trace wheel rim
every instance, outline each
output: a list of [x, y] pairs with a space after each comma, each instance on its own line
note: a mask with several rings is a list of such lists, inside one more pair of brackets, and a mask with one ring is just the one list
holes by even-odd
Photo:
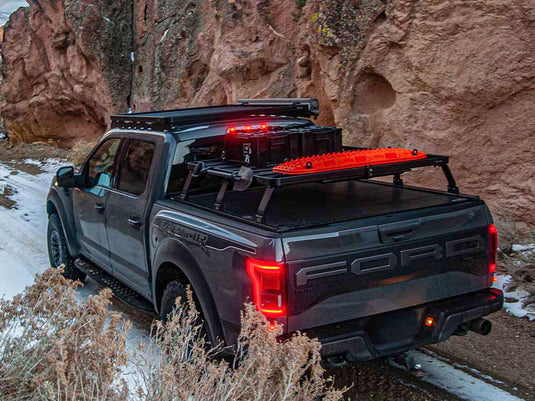
[[63, 262], [63, 253], [61, 245], [61, 240], [57, 231], [53, 230], [50, 235], [50, 253], [52, 261], [55, 267], [59, 267]]

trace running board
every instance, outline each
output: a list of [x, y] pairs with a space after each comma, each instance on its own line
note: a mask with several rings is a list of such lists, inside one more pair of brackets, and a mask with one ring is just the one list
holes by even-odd
[[85, 273], [103, 287], [110, 288], [115, 296], [122, 301], [136, 308], [155, 313], [153, 304], [130, 288], [103, 270], [84, 258], [81, 257], [75, 260], [75, 266], [77, 268]]

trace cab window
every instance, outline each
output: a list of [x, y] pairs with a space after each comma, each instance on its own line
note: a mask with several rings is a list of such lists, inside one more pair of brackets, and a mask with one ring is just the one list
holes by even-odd
[[109, 187], [113, 187], [113, 181], [116, 155], [120, 147], [121, 141], [120, 137], [107, 140], [101, 144], [91, 157], [88, 162], [87, 184], [89, 188], [97, 186]]
[[145, 190], [155, 150], [155, 143], [142, 140], [130, 140], [128, 146], [124, 159], [121, 166], [119, 176], [118, 189], [125, 192], [136, 195], [141, 195]]

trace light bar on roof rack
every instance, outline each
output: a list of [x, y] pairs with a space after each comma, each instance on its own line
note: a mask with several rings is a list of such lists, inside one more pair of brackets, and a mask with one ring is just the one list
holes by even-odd
[[320, 111], [319, 106], [319, 102], [318, 98], [264, 98], [260, 99], [238, 99], [238, 105], [265, 106], [283, 106], [302, 105], [306, 105], [311, 115], [318, 116]]

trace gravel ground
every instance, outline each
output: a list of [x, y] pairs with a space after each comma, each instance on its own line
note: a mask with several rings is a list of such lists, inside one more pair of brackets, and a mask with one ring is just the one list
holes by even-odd
[[453, 337], [446, 342], [429, 347], [433, 351], [476, 369], [491, 376], [496, 379], [505, 382], [501, 387], [518, 396], [528, 400], [535, 400], [535, 322], [529, 322], [527, 318], [519, 319], [501, 311], [489, 317], [493, 324], [492, 332], [487, 336], [481, 336], [471, 333], [464, 337]]

